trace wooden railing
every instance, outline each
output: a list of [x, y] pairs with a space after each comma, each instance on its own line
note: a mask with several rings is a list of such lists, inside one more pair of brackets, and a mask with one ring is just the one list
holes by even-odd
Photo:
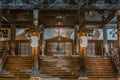
[[111, 56], [114, 63], [118, 71], [118, 75], [120, 76], [120, 56], [117, 51], [116, 53], [113, 49], [112, 47], [111, 52]]
[[0, 64], [0, 73], [2, 70], [3, 64], [4, 64], [7, 58], [8, 50], [6, 49], [3, 54], [2, 58], [0, 59], [2, 60]]

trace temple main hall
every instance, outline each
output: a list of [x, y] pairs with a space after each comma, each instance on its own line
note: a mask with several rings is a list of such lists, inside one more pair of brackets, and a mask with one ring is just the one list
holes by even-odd
[[120, 0], [0, 0], [0, 80], [120, 80], [120, 22]]

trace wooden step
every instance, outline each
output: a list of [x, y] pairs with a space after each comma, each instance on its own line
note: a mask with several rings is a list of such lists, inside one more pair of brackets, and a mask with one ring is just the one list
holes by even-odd
[[63, 58], [63, 56], [59, 57], [53, 56], [52, 58], [51, 56], [49, 57], [45, 56], [47, 57], [40, 57], [39, 62], [39, 70], [41, 74], [45, 74], [46, 75], [54, 77], [53, 76], [63, 77], [70, 76], [68, 77], [73, 76], [75, 76], [73, 77], [78, 76], [79, 66], [78, 62], [79, 64], [79, 58], [78, 57], [74, 57], [68, 56], [70, 57], [66, 56], [68, 57], [64, 56]]
[[8, 56], [8, 57], [3, 67], [3, 71], [4, 73], [0, 75], [3, 75], [4, 78], [5, 73], [6, 75], [8, 71], [10, 75], [14, 75], [14, 77], [30, 77], [32, 68], [32, 63], [31, 56]]
[[17, 77], [13, 78], [11, 77], [7, 77], [9, 78], [0, 78], [0, 80], [29, 80], [29, 77], [25, 77], [21, 78]]
[[119, 80], [116, 78], [101, 78], [95, 77], [97, 78], [89, 78], [89, 80]]
[[86, 63], [86, 70], [88, 77], [102, 77], [100, 78], [105, 77], [114, 77], [118, 74], [117, 73], [116, 69], [110, 57], [97, 57], [99, 58], [92, 57], [94, 58], [90, 57], [92, 58], [87, 58]]

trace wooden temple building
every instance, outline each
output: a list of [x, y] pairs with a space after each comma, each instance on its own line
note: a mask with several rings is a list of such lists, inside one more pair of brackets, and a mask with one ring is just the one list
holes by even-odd
[[[120, 0], [0, 0], [0, 80], [120, 80], [120, 22]], [[89, 32], [86, 35], [88, 39], [88, 44], [84, 64], [85, 62], [85, 69], [82, 69], [80, 63], [81, 63], [80, 54], [80, 35], [82, 31]], [[36, 60], [32, 62], [32, 49], [30, 43], [30, 39], [32, 35], [31, 35], [35, 30], [38, 34], [39, 41], [38, 50], [38, 54]], [[35, 64], [36, 68], [31, 65]]]

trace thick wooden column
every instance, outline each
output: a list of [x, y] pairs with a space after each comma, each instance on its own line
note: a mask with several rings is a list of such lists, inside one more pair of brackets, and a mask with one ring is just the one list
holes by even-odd
[[80, 9], [79, 16], [79, 24], [80, 28], [84, 27], [85, 23], [85, 10], [84, 9]]
[[42, 55], [42, 34], [40, 34], [39, 46], [39, 55]]
[[16, 28], [14, 24], [11, 24], [11, 52], [10, 50], [11, 54], [10, 52], [11, 55], [15, 55], [15, 51], [16, 53], [15, 49], [16, 51], [16, 45], [15, 47], [16, 43], [15, 40]]
[[[1, 26], [1, 22], [2, 16], [0, 14], [0, 28]], [[2, 48], [2, 41], [0, 41], [0, 48]], [[1, 9], [0, 12], [1, 14]]]
[[[0, 26], [1, 26], [1, 22], [2, 16], [0, 15]], [[1, 10], [0, 9], [0, 13], [1, 14]]]
[[[108, 47], [107, 34], [107, 30], [104, 26], [103, 31], [103, 52], [102, 56], [108, 55]], [[102, 53], [102, 52], [101, 51], [101, 53]]]
[[[118, 10], [117, 17], [118, 22], [117, 23], [118, 35], [118, 54], [120, 58], [120, 10]], [[119, 70], [119, 74], [118, 72], [119, 76], [118, 80], [120, 80], [120, 68]]]
[[78, 30], [74, 29], [75, 33], [74, 34], [74, 54], [78, 53], [77, 52], [76, 50], [77, 46], [76, 47], [77, 43], [77, 37], [76, 33], [77, 35], [77, 31]]
[[75, 55], [75, 47], [74, 40], [72, 40], [72, 55]]
[[118, 52], [120, 56], [120, 10], [118, 10], [118, 12], [117, 19], [118, 17], [117, 21], [118, 20], [117, 24], [118, 34]]
[[45, 45], [44, 38], [44, 32], [42, 35], [42, 45], [41, 43], [42, 49], [41, 47], [42, 51], [42, 56], [46, 55], [43, 53], [45, 52], [44, 49]]
[[75, 54], [79, 54], [79, 39], [78, 37], [79, 33], [78, 35], [77, 31], [79, 28], [78, 24], [75, 28]]
[[[79, 29], [84, 28], [85, 25], [85, 9], [84, 9], [84, 6], [81, 6], [81, 8], [79, 12], [79, 25], [80, 26]], [[86, 76], [86, 71], [82, 69], [80, 69], [80, 74], [79, 74], [79, 77], [78, 80], [88, 80], [87, 76]], [[79, 47], [79, 52], [80, 52], [80, 40], [78, 40], [79, 42], [78, 42], [79, 45], [78, 47]], [[82, 62], [80, 61], [80, 65]], [[80, 34], [78, 35], [80, 37]], [[80, 57], [81, 58], [81, 56]], [[81, 67], [81, 65], [80, 66]], [[80, 53], [81, 54], [81, 53]], [[81, 59], [80, 60], [81, 60]], [[85, 61], [85, 60], [84, 60]]]

